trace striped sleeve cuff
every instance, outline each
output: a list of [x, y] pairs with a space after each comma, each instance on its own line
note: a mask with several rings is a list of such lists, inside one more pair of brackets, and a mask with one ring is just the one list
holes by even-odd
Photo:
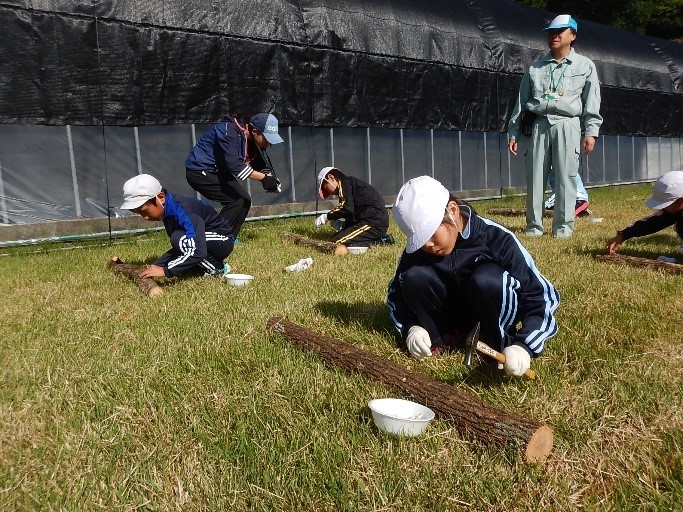
[[254, 169], [248, 164], [237, 174], [238, 178], [242, 180], [246, 180], [254, 171]]

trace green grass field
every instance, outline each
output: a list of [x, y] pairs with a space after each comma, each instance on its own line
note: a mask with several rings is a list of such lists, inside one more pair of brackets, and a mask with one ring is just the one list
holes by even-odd
[[[542, 272], [561, 290], [560, 331], [533, 365], [539, 376], [536, 381], [511, 378], [481, 365], [466, 369], [459, 353], [418, 363], [397, 349], [384, 304], [385, 292], [405, 240], [392, 223], [398, 245], [377, 247], [360, 256], [332, 257], [281, 240], [279, 232], [285, 230], [316, 236], [312, 217], [246, 224], [230, 263], [234, 270], [256, 276], [249, 288], [231, 288], [221, 280], [188, 279], [164, 282], [165, 294], [150, 301], [130, 282], [104, 268], [112, 255], [129, 262], [148, 262], [168, 248], [163, 232], [123, 239], [0, 250], [2, 341], [0, 348], [0, 510], [132, 510], [289, 511], [612, 510], [683, 510], [683, 355], [683, 276], [601, 263], [594, 259], [617, 229], [648, 213], [643, 203], [650, 185], [590, 190], [593, 216], [605, 218], [599, 225], [579, 219], [572, 239], [521, 238]], [[556, 434], [554, 448], [545, 464], [526, 465], [515, 447], [484, 446], [462, 436], [449, 422], [437, 418], [421, 438], [393, 439], [377, 432], [366, 405], [371, 398], [400, 395], [380, 383], [324, 366], [317, 358], [264, 331], [266, 320], [278, 314], [324, 334], [347, 341], [450, 384], [496, 406], [548, 424]], [[624, 243], [621, 254], [650, 257], [675, 256], [680, 241], [672, 230]], [[491, 207], [523, 207], [523, 197], [473, 203], [482, 215]], [[310, 255], [315, 259], [312, 270], [287, 275], [282, 268]], [[490, 216], [520, 234], [525, 220]]]

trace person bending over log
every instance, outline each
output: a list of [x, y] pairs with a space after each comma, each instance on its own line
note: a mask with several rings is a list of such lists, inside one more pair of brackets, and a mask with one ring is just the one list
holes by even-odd
[[321, 198], [325, 199], [331, 195], [337, 195], [339, 199], [339, 205], [316, 218], [314, 226], [319, 227], [328, 222], [338, 231], [332, 237], [330, 241], [348, 246], [368, 246], [380, 243], [393, 243], [393, 237], [387, 234], [389, 219], [382, 197], [378, 191], [369, 184], [355, 177], [347, 176], [338, 169], [333, 167], [324, 167], [318, 173], [318, 192]]
[[546, 341], [557, 333], [558, 329], [554, 313], [560, 302], [559, 292], [537, 269], [531, 256], [512, 233], [501, 225], [479, 216], [471, 206], [453, 197], [441, 183], [427, 175], [410, 180], [399, 190], [393, 209], [394, 219], [408, 240], [388, 289], [387, 303], [392, 321], [404, 340], [410, 354], [418, 360], [439, 354], [479, 322], [481, 327], [480, 340], [506, 356], [505, 372], [521, 377], [530, 367], [531, 359], [540, 355], [544, 349]]
[[187, 183], [195, 190], [210, 200], [220, 202], [222, 206], [220, 214], [230, 225], [236, 238], [237, 237], [251, 207], [252, 199], [243, 183], [248, 178], [260, 182], [264, 190], [269, 193], [280, 193], [281, 184], [275, 173], [267, 151], [271, 144], [283, 143], [278, 131], [279, 121], [273, 114], [263, 112], [250, 117], [237, 114], [225, 116], [217, 123], [205, 132], [192, 149], [185, 162]]
[[223, 275], [231, 270], [224, 261], [232, 251], [234, 246], [234, 237], [230, 225], [210, 206], [202, 201], [193, 198], [172, 194], [162, 187], [157, 179], [147, 174], [140, 174], [126, 181], [123, 187], [124, 199], [121, 209], [130, 210], [149, 221], [162, 221], [171, 242], [171, 248], [140, 273], [140, 278], [163, 277], [173, 277], [198, 269], [207, 277]]
[[[683, 240], [683, 171], [671, 171], [661, 176], [655, 183], [651, 197], [645, 201], [646, 206], [656, 211], [653, 215], [640, 219], [624, 229], [617, 232], [616, 236], [607, 241], [606, 252], [611, 255], [616, 254], [624, 241], [633, 238], [653, 234], [673, 225], [679, 237]], [[683, 244], [677, 249], [683, 254]]]

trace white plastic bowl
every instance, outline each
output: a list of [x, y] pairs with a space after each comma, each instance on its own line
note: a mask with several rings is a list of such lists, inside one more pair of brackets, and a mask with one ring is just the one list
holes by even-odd
[[368, 404], [372, 413], [373, 419], [378, 429], [390, 435], [412, 437], [420, 435], [435, 416], [434, 412], [429, 408], [414, 402], [406, 400], [390, 398], [372, 399]]
[[225, 274], [225, 278], [228, 284], [235, 286], [245, 286], [252, 282], [254, 278], [253, 276], [245, 274]]
[[367, 252], [368, 248], [369, 247], [355, 246], [350, 246], [346, 248], [350, 254], [355, 255], [363, 254], [363, 253]]

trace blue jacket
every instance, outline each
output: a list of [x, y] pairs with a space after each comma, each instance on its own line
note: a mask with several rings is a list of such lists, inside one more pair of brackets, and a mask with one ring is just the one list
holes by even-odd
[[211, 235], [232, 236], [232, 230], [228, 222], [219, 215], [214, 208], [200, 200], [183, 196], [175, 196], [167, 192], [162, 221], [169, 237], [178, 232], [182, 232], [180, 244], [181, 254], [173, 250], [159, 257], [155, 264], [164, 267], [164, 271], [167, 278], [185, 273], [207, 257], [207, 233]]
[[202, 135], [186, 159], [185, 166], [188, 171], [229, 172], [239, 179], [244, 180], [248, 178], [254, 170], [260, 171], [267, 167], [261, 155], [252, 149], [254, 154], [250, 155], [246, 136], [244, 132], [246, 123], [241, 120], [226, 116]]
[[523, 325], [512, 341], [524, 347], [535, 357], [545, 348], [545, 340], [555, 335], [559, 329], [553, 314], [560, 302], [559, 292], [537, 269], [531, 256], [514, 235], [506, 228], [488, 219], [480, 217], [468, 207], [460, 205], [461, 209], [469, 218], [466, 228], [458, 239], [454, 250], [449, 255], [442, 257], [432, 255], [419, 250], [410, 254], [404, 251], [399, 261], [396, 273], [389, 285], [387, 301], [391, 319], [397, 329], [405, 335], [410, 327], [419, 324], [414, 313], [405, 302], [401, 286], [400, 275], [414, 265], [428, 265], [433, 267], [438, 275], [446, 282], [454, 283], [461, 289], [466, 289], [476, 266], [486, 263], [495, 263], [509, 273], [518, 283], [518, 300], [516, 316]]

